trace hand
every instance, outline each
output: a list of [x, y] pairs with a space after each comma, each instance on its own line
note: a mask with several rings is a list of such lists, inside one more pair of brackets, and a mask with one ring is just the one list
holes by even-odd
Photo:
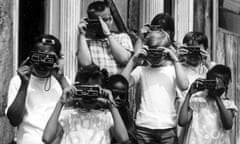
[[201, 89], [198, 88], [204, 84], [202, 83], [201, 79], [198, 79], [194, 81], [190, 87], [189, 91], [188, 89], [188, 94], [192, 95], [193, 94], [201, 90]]
[[30, 79], [30, 77], [32, 70], [32, 66], [30, 66], [26, 65], [30, 58], [28, 56], [27, 59], [24, 60], [20, 66], [17, 71], [17, 73], [20, 77], [21, 80], [23, 84], [28, 84]]
[[134, 63], [135, 63], [136, 66], [142, 65], [146, 56], [147, 56], [147, 52], [148, 48], [147, 46], [143, 46], [143, 47], [139, 49], [136, 51], [135, 52], [132, 58]]
[[58, 81], [61, 81], [64, 77], [64, 69], [62, 64], [58, 64], [56, 63], [53, 65], [52, 74]]
[[62, 104], [66, 104], [69, 100], [69, 98], [73, 96], [76, 92], [77, 91], [75, 87], [74, 86], [70, 86], [66, 88], [65, 88], [62, 93], [62, 96], [60, 97], [60, 101]]
[[111, 33], [108, 26], [103, 20], [101, 16], [98, 17], [103, 31], [104, 35], [108, 36], [112, 34]]
[[110, 108], [112, 107], [110, 106], [116, 105], [114, 100], [113, 97], [112, 92], [110, 90], [106, 89], [102, 89], [102, 97], [101, 98], [97, 98], [98, 101], [102, 102], [108, 106]]
[[209, 69], [215, 65], [215, 62], [211, 61], [210, 56], [210, 55], [207, 51], [202, 48], [201, 47], [201, 51], [200, 52], [202, 56], [203, 62], [204, 65]]
[[164, 53], [167, 53], [172, 61], [174, 62], [178, 62], [179, 61], [177, 56], [175, 52], [173, 52], [173, 50], [166, 48], [164, 49]]
[[140, 30], [140, 38], [143, 39], [144, 39], [144, 36], [145, 38], [147, 34], [151, 31], [150, 26], [151, 25], [144, 25]]
[[86, 35], [87, 23], [85, 20], [83, 20], [78, 24], [78, 28], [80, 35]]
[[180, 56], [185, 55], [189, 53], [189, 50], [185, 49], [187, 48], [181, 47], [177, 49], [177, 55]]

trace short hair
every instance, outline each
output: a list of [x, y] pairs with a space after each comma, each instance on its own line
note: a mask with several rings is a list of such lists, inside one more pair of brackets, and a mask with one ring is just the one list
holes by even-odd
[[172, 41], [173, 41], [175, 29], [174, 19], [168, 14], [166, 13], [161, 13], [157, 14], [153, 19], [152, 18], [151, 25], [158, 25], [165, 31], [169, 31], [171, 32], [170, 37]]
[[60, 59], [61, 55], [61, 44], [59, 40], [54, 36], [49, 34], [42, 34], [44, 35], [40, 35], [40, 36], [35, 38], [34, 44], [33, 51], [37, 51], [39, 48], [39, 44], [47, 45], [51, 47], [54, 52], [55, 52]]
[[77, 73], [75, 78], [75, 82], [77, 82], [81, 84], [86, 84], [90, 78], [102, 78], [103, 87], [105, 85], [108, 77], [108, 73], [106, 69], [102, 69], [101, 71], [100, 67], [95, 64], [90, 64], [90, 65], [82, 67], [80, 69]]
[[207, 79], [209, 79], [214, 76], [216, 76], [216, 74], [219, 74], [223, 76], [223, 81], [225, 86], [226, 86], [228, 85], [232, 78], [231, 73], [231, 69], [227, 66], [219, 64], [217, 65], [216, 65], [207, 72]]
[[123, 89], [126, 91], [124, 92], [128, 92], [129, 86], [129, 84], [126, 78], [123, 76], [119, 74], [115, 74], [115, 75], [110, 76], [108, 80], [108, 85], [107, 87], [112, 90], [113, 89], [118, 89], [118, 85], [115, 84], [120, 83], [121, 83], [122, 87], [123, 86], [125, 87], [123, 88], [124, 87], [120, 88], [119, 89]]
[[87, 9], [87, 12], [88, 18], [97, 18], [95, 16], [95, 12], [101, 12], [105, 10], [105, 9], [109, 7], [108, 3], [107, 3], [103, 1], [95, 1], [90, 4], [89, 5]]
[[184, 36], [183, 40], [183, 44], [185, 44], [189, 46], [197, 45], [201, 45], [201, 44], [203, 45], [205, 50], [209, 49], [208, 48], [208, 39], [206, 35], [201, 32], [189, 32]]
[[169, 47], [171, 43], [170, 37], [169, 37], [168, 33], [162, 30], [163, 31], [153, 31], [149, 33], [146, 37], [144, 41], [147, 46], [152, 47]]

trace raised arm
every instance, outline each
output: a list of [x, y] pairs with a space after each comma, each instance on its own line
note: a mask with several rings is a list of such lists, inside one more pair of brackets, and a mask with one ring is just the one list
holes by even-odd
[[[100, 16], [99, 19], [101, 23], [104, 34], [106, 35], [109, 41], [110, 46], [112, 51], [112, 53], [117, 62], [119, 62], [121, 64], [126, 65], [129, 60], [131, 56], [131, 51], [122, 45], [114, 38], [109, 29], [107, 25], [102, 19]], [[126, 41], [124, 41], [129, 43], [129, 48], [130, 46], [132, 50], [132, 46], [130, 38], [126, 36], [124, 39], [126, 39]]]
[[226, 109], [220, 97], [215, 97], [217, 105], [219, 109], [221, 120], [224, 128], [227, 130], [231, 129], [233, 124], [233, 120], [234, 114], [233, 116], [233, 111], [229, 109]]
[[59, 133], [60, 135], [63, 131], [63, 130], [58, 120], [62, 109], [64, 105], [67, 101], [69, 96], [74, 93], [74, 87], [70, 86], [66, 88], [63, 91], [62, 95], [60, 99], [57, 103], [53, 112], [48, 121], [44, 130], [44, 132], [42, 138], [43, 142], [48, 143], [46, 144], [54, 142], [57, 139], [59, 139]]
[[[28, 59], [28, 57], [21, 65], [17, 71], [18, 74], [21, 80], [21, 83], [20, 88], [19, 88], [17, 93], [15, 98], [12, 103], [9, 107], [7, 112], [7, 116], [9, 119], [10, 123], [14, 126], [18, 126], [22, 121], [24, 116], [25, 110], [25, 103], [27, 92], [27, 90], [30, 78], [31, 73], [31, 69], [33, 69], [29, 66], [25, 65], [27, 63]], [[10, 83], [9, 89], [9, 93], [8, 96], [12, 95], [14, 94], [12, 90], [14, 89], [13, 83]]]
[[195, 81], [191, 86], [188, 92], [182, 105], [180, 110], [179, 115], [178, 123], [180, 126], [184, 126], [190, 122], [192, 118], [192, 114], [193, 112], [192, 110], [189, 106], [190, 99], [192, 95], [193, 94], [199, 90], [196, 87], [196, 83], [197, 85], [198, 81]]
[[176, 81], [177, 85], [180, 90], [186, 90], [188, 88], [189, 82], [184, 70], [181, 63], [180, 63], [178, 58], [175, 53], [171, 50], [167, 50], [167, 54], [168, 52], [172, 60], [173, 64], [175, 68], [176, 77]]
[[123, 121], [120, 114], [119, 113], [118, 108], [117, 110], [116, 105], [111, 92], [112, 91], [104, 89], [103, 92], [105, 96], [106, 94], [106, 97], [108, 97], [107, 103], [110, 111], [112, 115], [114, 123], [114, 125], [111, 129], [111, 133], [113, 134], [117, 141], [117, 142], [121, 142], [120, 143], [128, 141], [129, 139], [128, 135], [127, 130]]
[[85, 32], [86, 27], [86, 23], [87, 22], [83, 21], [78, 25], [79, 32], [78, 37], [78, 45], [77, 52], [76, 56], [77, 54], [78, 64], [81, 66], [86, 66], [91, 64], [92, 62], [92, 61], [89, 49], [87, 44], [86, 37], [86, 30]]

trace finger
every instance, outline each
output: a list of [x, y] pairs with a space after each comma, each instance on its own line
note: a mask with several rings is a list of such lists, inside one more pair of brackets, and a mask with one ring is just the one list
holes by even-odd
[[19, 65], [22, 66], [23, 66], [27, 64], [27, 63], [30, 59], [30, 57], [28, 57]]

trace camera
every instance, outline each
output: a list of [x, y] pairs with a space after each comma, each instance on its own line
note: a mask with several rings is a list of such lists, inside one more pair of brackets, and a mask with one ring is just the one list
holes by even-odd
[[41, 65], [52, 67], [57, 61], [57, 59], [55, 55], [51, 54], [42, 53], [38, 52], [32, 52], [30, 56], [30, 61], [32, 64]]
[[87, 32], [89, 32], [95, 36], [97, 38], [106, 38], [106, 36], [103, 32], [101, 24], [99, 19], [95, 18], [97, 19], [90, 19], [86, 18], [85, 20], [87, 23]]
[[217, 85], [217, 81], [215, 80], [208, 80], [204, 79], [202, 80], [198, 80], [201, 82], [197, 82], [196, 87], [198, 90], [211, 89], [216, 89]]
[[185, 54], [187, 55], [194, 56], [201, 55], [201, 53], [200, 46], [181, 46], [183, 47], [179, 47], [187, 50], [189, 51]]
[[80, 85], [76, 84], [75, 86], [77, 90], [77, 92], [74, 96], [74, 98], [90, 99], [95, 99], [101, 96], [101, 93], [100, 86], [88, 85]]
[[160, 58], [168, 56], [168, 54], [164, 52], [164, 49], [149, 49], [148, 51], [147, 49], [147, 54], [146, 59], [156, 58]]

